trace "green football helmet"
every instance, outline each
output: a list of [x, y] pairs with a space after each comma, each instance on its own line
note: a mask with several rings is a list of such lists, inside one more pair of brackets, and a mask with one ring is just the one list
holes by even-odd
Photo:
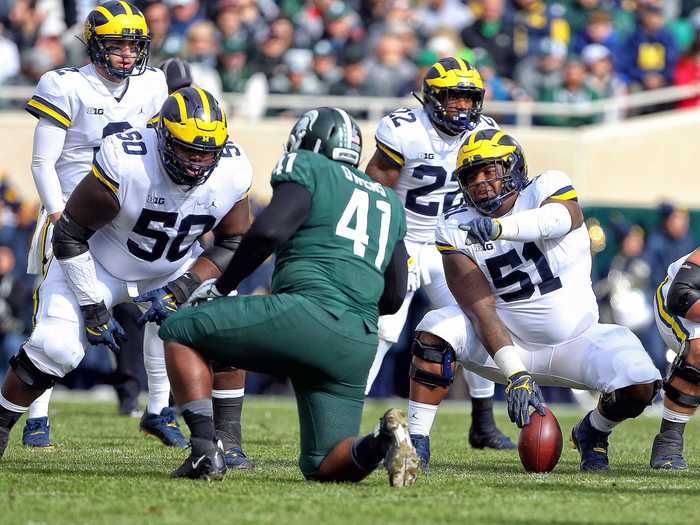
[[349, 164], [355, 168], [359, 165], [362, 149], [362, 138], [360, 129], [354, 119], [343, 110], [338, 108], [320, 107], [306, 112], [294, 125], [284, 149], [287, 153], [302, 149], [309, 150], [322, 155], [332, 160]]

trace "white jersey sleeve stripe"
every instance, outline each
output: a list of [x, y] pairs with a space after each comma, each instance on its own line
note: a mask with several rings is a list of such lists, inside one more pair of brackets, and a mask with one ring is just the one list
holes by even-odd
[[376, 142], [377, 147], [387, 158], [390, 161], [398, 167], [403, 167], [405, 163], [403, 156], [395, 150], [384, 144], [377, 139]]
[[108, 189], [116, 196], [118, 196], [119, 188], [119, 183], [108, 177], [98, 163], [94, 161], [92, 168], [92, 174]]
[[71, 121], [67, 114], [45, 99], [36, 95], [35, 95], [25, 104], [25, 110], [31, 114], [38, 118], [46, 118], [64, 129], [70, 128]]

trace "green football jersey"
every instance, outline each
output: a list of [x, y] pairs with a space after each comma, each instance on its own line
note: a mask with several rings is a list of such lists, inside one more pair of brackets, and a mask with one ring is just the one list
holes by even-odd
[[406, 225], [403, 207], [399, 199], [393, 191], [372, 180], [360, 170], [307, 150], [299, 150], [282, 157], [273, 171], [271, 181], [273, 187], [284, 182], [293, 182], [304, 186], [312, 195], [311, 208], [306, 220], [293, 236], [278, 249], [272, 284], [273, 293], [299, 293], [310, 298], [336, 318], [349, 311], [362, 317], [367, 327], [375, 330], [378, 317], [378, 302], [384, 290], [384, 271], [389, 262], [395, 246], [405, 235]]

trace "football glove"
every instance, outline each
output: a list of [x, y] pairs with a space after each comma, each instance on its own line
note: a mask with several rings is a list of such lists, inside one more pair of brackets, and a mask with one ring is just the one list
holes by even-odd
[[485, 245], [488, 241], [497, 239], [501, 233], [501, 226], [498, 220], [488, 217], [478, 217], [466, 223], [460, 224], [458, 229], [467, 232], [466, 245], [480, 244], [485, 247]]
[[534, 409], [543, 416], [546, 414], [544, 402], [539, 386], [534, 381], [531, 375], [525, 371], [521, 371], [510, 376], [505, 390], [507, 401], [508, 414], [511, 421], [521, 428], [528, 424], [530, 420], [530, 414], [529, 409], [531, 405]]
[[117, 354], [119, 350], [120, 344], [127, 339], [125, 332], [121, 326], [111, 315], [107, 309], [103, 301], [99, 303], [86, 305], [81, 305], [80, 307], [84, 320], [85, 329], [88, 343], [92, 345], [104, 345]]
[[150, 302], [150, 306], [139, 318], [137, 322], [142, 325], [148, 322], [154, 322], [160, 325], [167, 317], [178, 309], [178, 307], [185, 303], [191, 294], [201, 284], [201, 280], [194, 274], [190, 272], [189, 271], [162, 287], [157, 289], [146, 292], [134, 298], [134, 302]]
[[[190, 296], [186, 304], [191, 305], [195, 305], [201, 302], [209, 301], [217, 298], [224, 297], [224, 293], [220, 292], [216, 286], [217, 278], [213, 278], [204, 281]], [[235, 290], [232, 295], [236, 294]]]
[[409, 293], [416, 292], [420, 287], [420, 282], [421, 282], [419, 269], [413, 256], [409, 256], [407, 262], [408, 268], [407, 291]]

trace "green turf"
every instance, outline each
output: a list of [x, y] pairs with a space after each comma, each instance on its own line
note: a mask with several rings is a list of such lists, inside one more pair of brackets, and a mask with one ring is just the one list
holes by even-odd
[[[369, 524], [457, 523], [461, 524], [638, 523], [688, 524], [697, 521], [697, 506], [693, 502], [700, 492], [700, 425], [692, 425], [686, 432], [687, 460], [698, 469], [683, 473], [652, 472], [646, 467], [650, 445], [659, 421], [651, 416], [620, 426], [611, 441], [612, 473], [587, 475], [578, 472], [578, 453], [566, 448], [554, 474], [534, 476], [524, 473], [515, 452], [477, 452], [466, 448], [466, 406], [453, 403], [442, 408], [433, 431], [431, 476], [420, 477], [416, 486], [406, 489], [391, 489], [382, 470], [358, 485], [305, 483], [297, 468], [297, 423], [294, 405], [288, 400], [254, 399], [246, 403], [244, 425], [247, 452], [259, 465], [254, 472], [230, 472], [221, 484], [168, 479], [168, 473], [184, 459], [184, 451], [165, 448], [136, 432], [137, 420], [116, 417], [114, 403], [57, 402], [52, 407], [52, 436], [62, 444], [53, 450], [27, 450], [19, 446], [22, 422], [16, 428], [0, 468], [0, 524], [70, 524], [167, 523], [229, 525], [270, 523], [275, 525]], [[367, 407], [362, 430], [369, 430], [388, 405], [374, 402]], [[566, 435], [581, 414], [554, 407]], [[499, 425], [513, 438], [517, 431], [499, 412]]]

